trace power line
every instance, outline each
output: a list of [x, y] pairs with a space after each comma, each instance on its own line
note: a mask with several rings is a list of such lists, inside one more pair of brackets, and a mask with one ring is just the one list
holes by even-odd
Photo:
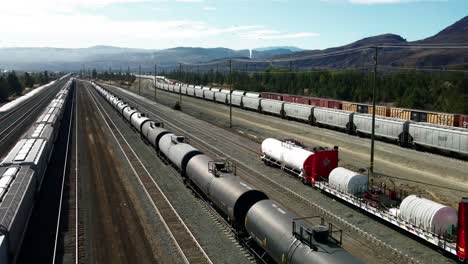
[[468, 49], [468, 44], [466, 45], [444, 45], [432, 44], [420, 45], [422, 44], [416, 45], [405, 45], [391, 44], [388, 44], [384, 45], [376, 45], [377, 47], [382, 48], [399, 48], [418, 49]]
[[377, 67], [386, 69], [405, 70], [414, 70], [418, 71], [437, 72], [453, 72], [464, 73], [468, 73], [468, 70], [459, 70], [441, 69], [422, 68], [414, 67], [402, 67], [387, 65], [380, 65]]

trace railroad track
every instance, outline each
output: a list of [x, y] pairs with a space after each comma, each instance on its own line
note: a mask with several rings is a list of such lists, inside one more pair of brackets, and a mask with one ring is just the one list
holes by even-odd
[[172, 205], [159, 186], [150, 174], [131, 146], [127, 141], [119, 129], [107, 113], [102, 104], [96, 97], [94, 92], [90, 92], [88, 87], [87, 92], [96, 106], [107, 127], [114, 138], [126, 159], [132, 171], [141, 185], [168, 233], [173, 241], [175, 246], [186, 263], [207, 263], [212, 264], [211, 260]]
[[[235, 138], [228, 137], [219, 131], [208, 129], [201, 124], [196, 119], [181, 115], [168, 114], [167, 107], [156, 104], [152, 104], [139, 102], [123, 92], [113, 89], [117, 94], [125, 99], [130, 103], [136, 106], [143, 112], [150, 113], [168, 126], [184, 134], [189, 136], [194, 145], [207, 153], [211, 153], [220, 158], [228, 158], [235, 161], [240, 172], [247, 176], [249, 181], [255, 182], [257, 186], [263, 186], [277, 194], [291, 201], [305, 205], [306, 210], [322, 215], [325, 219], [338, 225], [343, 229], [364, 239], [367, 243], [362, 242], [353, 237], [349, 237], [363, 245], [376, 250], [375, 252], [380, 255], [385, 256], [396, 263], [419, 263], [404, 253], [377, 238], [368, 232], [361, 229], [320, 205], [304, 197], [285, 186], [262, 174], [252, 169], [242, 161], [228, 154], [226, 150], [232, 150], [236, 152], [248, 150], [248, 156], [257, 159], [259, 158], [252, 146], [247, 146], [237, 142]], [[189, 127], [208, 137], [213, 139], [222, 146], [223, 151], [218, 148], [206, 143], [207, 142], [182, 127]], [[150, 110], [153, 106], [157, 111]], [[237, 147], [233, 149], [233, 145]], [[148, 105], [147, 107], [142, 105]]]
[[[71, 152], [71, 144], [72, 135], [73, 121], [76, 120], [76, 116], [73, 112], [74, 107], [76, 104], [76, 94], [74, 89], [71, 105], [68, 128], [66, 146], [64, 163], [62, 174], [62, 180], [60, 192], [60, 199], [57, 218], [53, 252], [52, 261], [53, 264], [62, 262], [62, 259], [58, 259], [62, 252], [61, 253], [62, 248], [58, 244], [62, 242], [60, 234], [61, 234], [63, 226], [63, 219], [62, 219], [64, 212], [64, 196], [66, 183], [67, 179], [67, 175], [70, 169], [69, 166], [69, 155]], [[69, 215], [74, 215], [77, 219], [78, 215], [76, 212], [75, 208], [68, 207], [69, 211], [68, 212]], [[68, 230], [76, 230], [77, 225], [73, 221], [68, 224]], [[78, 263], [78, 246], [76, 249], [74, 256], [74, 263]], [[70, 245], [68, 245], [64, 242], [63, 252], [67, 252], [70, 251]], [[72, 191], [76, 190], [76, 186], [70, 185], [70, 193], [75, 193]], [[78, 242], [77, 236], [72, 239]]]
[[52, 85], [56, 87], [54, 87], [48, 91], [43, 94], [38, 95], [39, 98], [32, 98], [28, 101], [19, 107], [4, 115], [0, 117], [0, 146], [3, 146], [13, 133], [17, 131], [17, 129], [23, 125], [33, 121], [40, 113], [42, 108], [52, 99], [61, 87], [63, 87], [64, 82], [62, 81]]
[[[73, 90], [73, 94], [67, 139], [66, 155], [65, 160], [67, 162], [64, 166], [62, 176], [62, 182], [60, 192], [60, 200], [57, 219], [53, 256], [52, 257], [52, 263], [62, 263], [61, 254], [72, 256], [71, 262], [76, 264], [83, 263], [84, 257], [84, 251], [82, 250], [84, 242], [84, 230], [81, 221], [81, 216], [79, 204], [78, 171], [78, 146], [76, 134], [78, 136], [78, 117], [77, 119], [78, 107], [76, 90]], [[74, 160], [68, 161], [68, 157], [71, 153], [72, 149], [73, 144], [75, 148]], [[67, 232], [67, 238], [62, 240], [61, 232]], [[73, 134], [73, 121], [75, 124], [75, 130]], [[75, 136], [75, 142], [71, 142], [74, 134]], [[66, 227], [63, 222], [66, 216]], [[63, 247], [59, 244], [63, 242]], [[68, 201], [64, 200], [68, 197]]]

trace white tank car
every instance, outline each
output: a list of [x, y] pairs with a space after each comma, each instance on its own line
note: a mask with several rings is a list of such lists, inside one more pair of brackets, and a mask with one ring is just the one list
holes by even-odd
[[329, 184], [333, 186], [337, 190], [354, 195], [365, 192], [367, 191], [368, 183], [368, 176], [360, 174], [342, 167], [337, 167], [330, 172], [329, 179]]
[[303, 172], [303, 166], [306, 159], [313, 153], [309, 151], [289, 143], [280, 141], [272, 138], [268, 138], [263, 141], [261, 146], [263, 154], [292, 168]]
[[282, 166], [285, 166], [299, 173], [299, 177], [303, 178], [304, 183], [308, 183], [315, 184], [315, 181], [325, 179], [333, 169], [337, 167], [338, 161], [338, 148], [330, 149], [323, 149], [311, 151], [303, 148], [290, 141], [282, 141], [272, 138], [268, 138], [263, 141], [261, 146], [264, 160], [268, 164], [269, 160], [272, 160]]
[[457, 224], [458, 216], [457, 212], [454, 208], [446, 206], [424, 198], [419, 197], [415, 195], [410, 195], [403, 200], [400, 206], [399, 214], [400, 218], [426, 230], [439, 235], [444, 235], [448, 233], [452, 227]]

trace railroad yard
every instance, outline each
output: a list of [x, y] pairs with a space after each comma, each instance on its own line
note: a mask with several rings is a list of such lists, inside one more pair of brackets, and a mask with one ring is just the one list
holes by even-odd
[[[355, 243], [345, 243], [344, 247], [355, 255], [374, 263], [381, 262], [383, 258], [390, 262], [419, 261], [423, 263], [451, 263], [452, 260], [415, 240], [348, 207], [324, 195], [312, 190], [281, 171], [265, 167], [259, 158], [259, 152], [261, 139], [260, 134], [266, 137], [272, 136], [282, 130], [279, 126], [284, 122], [280, 119], [273, 117], [259, 115], [251, 112], [235, 109], [234, 120], [236, 129], [231, 132], [221, 128], [228, 126], [226, 107], [192, 98], [183, 97], [182, 109], [197, 119], [169, 108], [178, 100], [178, 95], [157, 91], [157, 98], [170, 107], [163, 107], [155, 104], [147, 98], [153, 98], [155, 90], [147, 89], [145, 99], [136, 95], [114, 87], [104, 85], [117, 95], [133, 105], [138, 105], [138, 109], [153, 118], [164, 122], [166, 126], [174, 129], [184, 135], [190, 135], [191, 143], [203, 151], [211, 153], [220, 158], [227, 158], [233, 160], [242, 171], [241, 177], [256, 187], [266, 191], [269, 195], [278, 199], [289, 208], [302, 216], [309, 216], [318, 213], [324, 213], [319, 207], [326, 208], [326, 214], [330, 214], [327, 220], [334, 222], [348, 232], [349, 238]], [[303, 133], [296, 131], [302, 126], [310, 130], [316, 129], [297, 123], [292, 123], [292, 129], [287, 122], [285, 130], [290, 132], [285, 137], [299, 136], [299, 139], [309, 142]], [[440, 195], [445, 194], [445, 200], [452, 198], [455, 203], [462, 192], [459, 185], [454, 182], [453, 188], [458, 190], [458, 194], [442, 189]], [[441, 157], [458, 165], [460, 175], [465, 162]], [[348, 155], [340, 155], [341, 162], [351, 162], [357, 158], [347, 161]], [[320, 128], [320, 134], [326, 134], [331, 132]], [[311, 142], [322, 144], [327, 141], [315, 140]], [[397, 167], [405, 168], [394, 163], [393, 171]], [[328, 136], [340, 139], [338, 134]], [[363, 159], [358, 164], [365, 164], [367, 160]], [[198, 119], [198, 118], [208, 120], [209, 124]], [[351, 245], [359, 245], [354, 251]], [[275, 128], [267, 123], [274, 122]], [[137, 92], [137, 84], [132, 91]], [[443, 178], [438, 181], [443, 185]], [[148, 81], [148, 86], [141, 87], [152, 87]], [[244, 114], [244, 119], [238, 117]], [[364, 251], [365, 246], [370, 249]], [[387, 146], [392, 149], [392, 144]], [[359, 230], [365, 230], [362, 234]], [[220, 127], [211, 124], [218, 124]], [[379, 166], [377, 171], [381, 171]], [[363, 141], [366, 139], [357, 139]]]
[[[389, 189], [395, 186], [403, 189], [409, 193], [415, 193], [436, 201], [456, 207], [461, 197], [468, 196], [468, 176], [466, 169], [468, 165], [467, 161], [452, 158], [425, 152], [402, 148], [394, 144], [382, 142], [376, 142], [376, 173], [382, 177], [374, 179], [376, 182], [385, 181]], [[370, 139], [360, 138], [324, 128], [319, 128], [293, 121], [256, 113], [233, 107], [233, 127], [231, 131], [249, 139], [258, 144], [252, 148], [259, 152], [262, 140], [269, 137], [278, 138], [293, 138], [300, 141], [309, 146], [322, 146], [326, 147], [339, 146], [340, 150], [340, 162], [342, 166], [355, 170], [369, 168]], [[224, 105], [198, 99], [193, 97], [183, 96], [182, 111], [190, 115], [215, 125], [229, 130], [229, 107]], [[179, 99], [179, 95], [159, 90], [157, 92], [156, 101], [172, 108]], [[147, 79], [141, 79], [141, 89], [143, 97], [154, 100], [154, 83]], [[139, 86], [137, 81], [129, 90], [138, 93]]]
[[[74, 78], [62, 119], [57, 127], [57, 137], [42, 186], [35, 196], [35, 208], [31, 209], [30, 224], [24, 231], [21, 250], [9, 252], [9, 258], [22, 263], [258, 263], [259, 256], [236, 230], [211, 201], [180, 176], [183, 172], [143, 137], [109, 102], [102, 92], [112, 94], [143, 114], [177, 136], [184, 136], [186, 142], [215, 160], [228, 160], [234, 164], [237, 177], [250, 186], [264, 193], [312, 226], [326, 223], [336, 231], [331, 236], [340, 237], [342, 248], [364, 263], [457, 263], [454, 257], [438, 250], [433, 246], [331, 196], [303, 184], [292, 175], [277, 168], [266, 166], [260, 157], [262, 150], [261, 143], [266, 138], [291, 138], [312, 146], [339, 147], [339, 165], [355, 171], [368, 166], [369, 139], [350, 136], [344, 133], [240, 109], [233, 108], [233, 127], [229, 128], [229, 110], [227, 106], [182, 95], [181, 111], [172, 109], [181, 96], [158, 89], [155, 102], [153, 82], [145, 79], [129, 88], [123, 88], [99, 82], [95, 83]], [[388, 143], [377, 142], [375, 184], [385, 183], [387, 187], [411, 194], [418, 194], [429, 199], [457, 208], [460, 198], [468, 195], [466, 161], [399, 147]], [[10, 148], [27, 129], [27, 125], [13, 123], [6, 114], [2, 119], [5, 133], [1, 156], [5, 157]], [[40, 111], [65, 84], [66, 80], [59, 80], [46, 92], [31, 102], [38, 110], [27, 119], [34, 120]], [[26, 115], [18, 110], [14, 115]], [[9, 126], [17, 133], [9, 132]]]

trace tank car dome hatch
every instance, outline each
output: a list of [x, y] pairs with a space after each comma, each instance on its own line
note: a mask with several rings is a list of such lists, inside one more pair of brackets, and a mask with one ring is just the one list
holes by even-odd
[[329, 230], [328, 226], [324, 225], [315, 225], [313, 226], [312, 227], [312, 234], [314, 239], [319, 242], [326, 242], [328, 239], [329, 234]]

